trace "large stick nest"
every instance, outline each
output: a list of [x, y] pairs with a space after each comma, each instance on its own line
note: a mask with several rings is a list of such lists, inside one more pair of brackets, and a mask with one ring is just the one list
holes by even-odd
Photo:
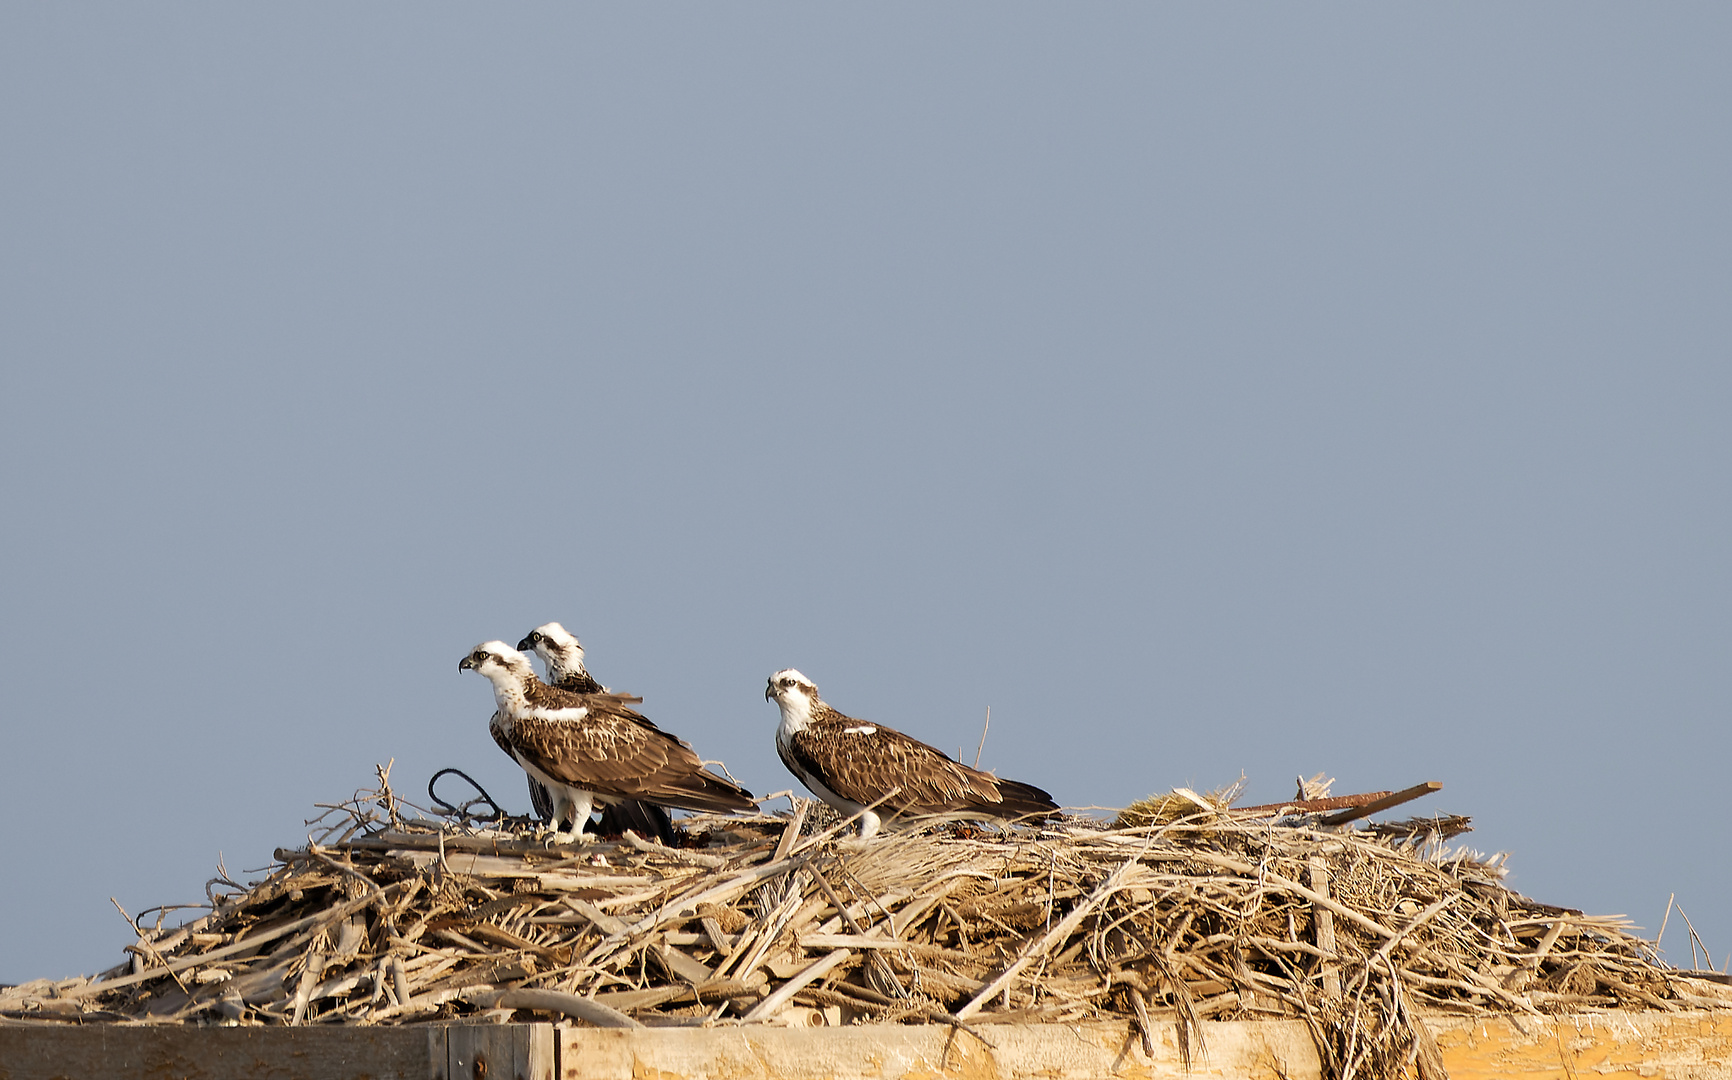
[[670, 849], [627, 837], [551, 848], [528, 827], [404, 815], [405, 807], [384, 784], [330, 810], [317, 841], [276, 852], [277, 861], [258, 882], [213, 881], [209, 912], [182, 927], [144, 926], [127, 962], [98, 976], [0, 989], [0, 1013], [16, 1022], [373, 1024], [549, 1018], [618, 1026], [765, 1023], [943, 1022], [990, 1041], [990, 1023], [1128, 1019], [1150, 1040], [1154, 1025], [1176, 1025], [1182, 1052], [1205, 1052], [1203, 1019], [1297, 1017], [1309, 1023], [1329, 1076], [1439, 1074], [1415, 1010], [1473, 1014], [1726, 1006], [1732, 989], [1670, 968], [1620, 920], [1537, 903], [1503, 887], [1500, 861], [1451, 848], [1417, 827], [1320, 828], [1313, 817], [1243, 819], [1202, 798], [1185, 814], [1125, 827], [1073, 816], [1042, 827], [929, 824], [860, 843], [820, 804], [779, 815], [690, 817], [680, 822], [691, 847]]

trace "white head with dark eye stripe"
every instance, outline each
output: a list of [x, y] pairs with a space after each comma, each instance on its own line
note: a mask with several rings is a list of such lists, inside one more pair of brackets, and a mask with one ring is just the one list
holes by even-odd
[[578, 639], [557, 622], [549, 622], [534, 629], [518, 643], [518, 650], [532, 650], [547, 666], [549, 682], [557, 683], [569, 675], [584, 673], [584, 651]]
[[764, 697], [777, 703], [782, 715], [782, 726], [791, 731], [803, 730], [809, 724], [814, 707], [822, 702], [816, 685], [796, 669], [783, 669], [769, 677]]
[[460, 660], [459, 670], [473, 670], [488, 678], [493, 685], [496, 698], [503, 707], [509, 699], [522, 698], [524, 679], [534, 680], [533, 668], [527, 657], [500, 641], [494, 640], [478, 645]]

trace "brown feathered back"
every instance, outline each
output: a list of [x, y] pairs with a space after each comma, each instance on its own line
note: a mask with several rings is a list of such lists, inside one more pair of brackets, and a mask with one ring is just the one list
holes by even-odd
[[777, 745], [791, 771], [818, 777], [836, 794], [863, 805], [873, 804], [894, 788], [902, 789], [879, 805], [886, 811], [908, 814], [977, 813], [1006, 818], [1055, 812], [1058, 808], [1047, 792], [1029, 784], [1001, 779], [955, 761], [935, 748], [885, 725], [850, 718], [820, 702], [815, 705], [807, 727], [792, 734], [785, 749]]
[[[608, 693], [577, 694], [533, 680], [523, 688], [530, 709], [507, 724], [504, 736], [513, 751], [549, 777], [607, 798], [638, 800], [688, 809], [721, 812], [752, 810], [756, 806], [747, 790], [707, 770], [689, 744], [660, 729], [630, 706], [642, 701], [636, 696]], [[556, 718], [544, 714], [582, 708], [586, 714], [579, 719]]]

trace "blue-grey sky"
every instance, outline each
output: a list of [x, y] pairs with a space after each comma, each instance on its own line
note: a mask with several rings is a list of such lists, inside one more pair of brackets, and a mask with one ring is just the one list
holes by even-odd
[[0, 9], [0, 567], [0, 787], [12, 816], [0, 836], [0, 981], [92, 971], [117, 963], [130, 934], [113, 907], [197, 901], [219, 855], [238, 870], [304, 838], [312, 803], [345, 797], [388, 758], [409, 795], [439, 766], [463, 766], [523, 810], [522, 776], [487, 738], [488, 686], [455, 666], [467, 647], [557, 618], [583, 637], [594, 671], [759, 792], [792, 786], [773, 752], [767, 673], [796, 665], [841, 709], [971, 753], [990, 705], [984, 764], [1083, 806], [1247, 778], [1253, 802], [1288, 796], [1296, 775], [1328, 771], [1339, 793], [1444, 781], [1422, 809], [1473, 814], [1477, 848], [1512, 851], [1513, 886], [1541, 899], [1657, 925], [1673, 891], [1717, 955], [1732, 952], [1723, 783], [1732, 699], [1732, 9], [1714, 4], [1334, 5], [6, 5]]

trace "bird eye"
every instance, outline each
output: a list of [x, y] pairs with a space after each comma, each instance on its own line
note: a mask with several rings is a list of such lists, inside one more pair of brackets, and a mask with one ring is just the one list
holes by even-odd
[[543, 635], [538, 632], [533, 632], [530, 636], [531, 643], [540, 643], [543, 639]]

